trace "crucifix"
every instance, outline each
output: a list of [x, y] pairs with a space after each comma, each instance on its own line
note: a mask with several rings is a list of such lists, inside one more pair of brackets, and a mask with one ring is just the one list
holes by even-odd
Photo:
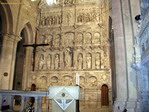
[[48, 46], [50, 44], [37, 44], [37, 40], [38, 32], [38, 28], [36, 31], [35, 39], [35, 43], [33, 44], [24, 44], [23, 47], [33, 47], [33, 61], [32, 65], [33, 65], [32, 69], [34, 72], [35, 68], [35, 60], [36, 52], [36, 48], [40, 46]]

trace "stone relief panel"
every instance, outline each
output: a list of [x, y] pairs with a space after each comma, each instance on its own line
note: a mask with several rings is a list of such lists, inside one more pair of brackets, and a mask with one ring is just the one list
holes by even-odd
[[[64, 5], [55, 5], [49, 8], [45, 7], [41, 10], [40, 31], [40, 35], [38, 39], [38, 43], [47, 43], [50, 45], [47, 47], [37, 47], [36, 62], [36, 69], [32, 74], [30, 78], [30, 83], [36, 83], [38, 88], [46, 88], [49, 86], [75, 86], [76, 84], [75, 80], [76, 76], [76, 72], [78, 72], [80, 79], [80, 85], [83, 90], [83, 99], [81, 102], [81, 107], [86, 106], [85, 108], [91, 107], [95, 108], [100, 107], [101, 87], [103, 84], [107, 84], [110, 89], [111, 85], [111, 76], [109, 60], [109, 54], [108, 31], [108, 23], [107, 19], [109, 15], [108, 11], [106, 10], [107, 4], [101, 0], [102, 2], [97, 5], [91, 3], [98, 0], [59, 0], [55, 2], [61, 3], [59, 4], [64, 3]], [[78, 4], [72, 5], [74, 2], [78, 2]], [[85, 5], [84, 2], [88, 2], [86, 7]]]
[[59, 85], [59, 81], [58, 76], [52, 76], [50, 79], [50, 85], [48, 86], [58, 86]]
[[63, 84], [61, 85], [68, 86], [73, 86], [74, 85], [73, 82], [73, 77], [68, 75], [67, 75], [63, 77]]

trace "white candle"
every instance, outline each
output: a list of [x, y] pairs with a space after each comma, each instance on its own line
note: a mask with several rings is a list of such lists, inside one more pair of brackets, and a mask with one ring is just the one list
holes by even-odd
[[76, 74], [76, 85], [79, 85], [79, 75], [77, 71]]

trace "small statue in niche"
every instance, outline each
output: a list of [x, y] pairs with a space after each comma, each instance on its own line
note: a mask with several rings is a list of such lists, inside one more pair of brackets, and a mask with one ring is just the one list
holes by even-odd
[[47, 59], [46, 58], [47, 65], [47, 69], [49, 69], [50, 71], [52, 64], [52, 58], [50, 54], [46, 57]]
[[41, 78], [40, 76], [40, 87], [43, 88], [47, 88], [47, 77], [46, 76], [42, 76]]
[[54, 41], [54, 46], [56, 47], [60, 47], [60, 42], [61, 40], [60, 35], [57, 35]]
[[70, 48], [66, 48], [65, 55], [65, 65], [66, 69], [67, 67], [71, 67], [72, 65], [72, 52]]
[[83, 34], [79, 33], [76, 38], [76, 45], [83, 45]]
[[85, 44], [91, 44], [92, 42], [92, 37], [90, 33], [86, 33], [85, 38]]
[[56, 54], [55, 57], [55, 61], [54, 65], [56, 66], [54, 66], [55, 70], [59, 69], [60, 65], [60, 59], [59, 54]]
[[101, 65], [101, 54], [100, 53], [96, 53], [95, 61], [95, 65], [96, 69], [100, 69]]
[[70, 24], [72, 16], [71, 13], [68, 13], [67, 16], [67, 20], [68, 26]]
[[78, 69], [83, 69], [83, 55], [81, 53], [78, 55], [77, 62]]
[[86, 67], [87, 69], [91, 69], [92, 67], [92, 57], [90, 53], [88, 53], [86, 57]]
[[44, 68], [44, 55], [42, 54], [41, 53], [38, 64], [38, 68], [39, 70], [43, 70]]
[[93, 43], [96, 44], [100, 44], [101, 42], [100, 38], [100, 34], [99, 33], [95, 33], [94, 36]]

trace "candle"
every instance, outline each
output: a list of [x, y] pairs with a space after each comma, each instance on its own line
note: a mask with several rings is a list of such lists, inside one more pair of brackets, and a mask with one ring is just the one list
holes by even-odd
[[79, 80], [79, 75], [77, 71], [76, 74], [76, 85], [79, 85], [80, 81], [79, 82], [80, 78]]

